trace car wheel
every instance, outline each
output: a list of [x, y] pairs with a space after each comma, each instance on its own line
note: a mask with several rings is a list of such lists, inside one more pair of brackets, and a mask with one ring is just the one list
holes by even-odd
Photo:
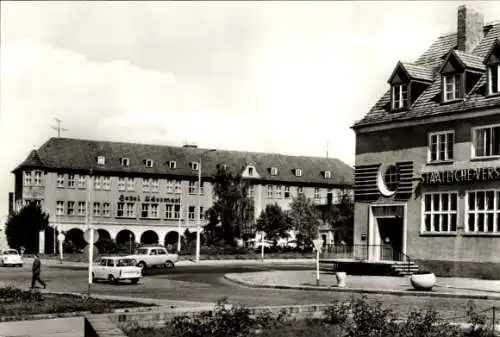
[[166, 269], [167, 269], [171, 270], [175, 268], [175, 266], [173, 262], [169, 260], [165, 262], [164, 267]]
[[114, 276], [113, 275], [109, 275], [108, 278], [109, 282], [114, 283], [116, 283], [116, 280]]
[[134, 278], [132, 279], [131, 280], [132, 285], [133, 284], [137, 284], [139, 282], [139, 278]]
[[146, 271], [146, 265], [145, 263], [141, 261], [137, 266], [140, 268], [141, 268], [141, 274], [144, 275], [145, 275]]

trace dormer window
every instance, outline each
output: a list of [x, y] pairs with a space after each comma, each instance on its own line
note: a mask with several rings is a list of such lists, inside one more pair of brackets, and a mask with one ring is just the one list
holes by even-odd
[[488, 93], [489, 95], [496, 94], [500, 93], [500, 81], [499, 74], [500, 64], [494, 64], [496, 65], [492, 65], [488, 66]]
[[270, 170], [270, 172], [272, 176], [276, 176], [278, 173], [278, 169], [275, 167], [271, 167]]
[[254, 168], [252, 167], [248, 167], [248, 174], [249, 176], [253, 176], [254, 172]]
[[295, 174], [297, 177], [301, 177], [302, 175], [302, 170], [297, 168], [296, 170], [295, 168]]
[[149, 159], [145, 160], [145, 163], [146, 167], [151, 168], [153, 167], [154, 161], [152, 159]]
[[97, 164], [100, 165], [104, 165], [105, 163], [105, 157], [101, 155], [102, 156], [98, 156], [97, 159]]
[[128, 167], [130, 164], [130, 159], [125, 157], [121, 158], [121, 165], [125, 167]]
[[392, 107], [394, 110], [406, 108], [408, 107], [408, 85], [406, 84], [397, 84], [392, 86]]
[[176, 169], [176, 161], [169, 161], [168, 164], [169, 168], [172, 169]]
[[460, 74], [450, 74], [452, 75], [447, 75], [443, 76], [443, 94], [444, 101], [451, 101], [456, 100], [460, 98], [462, 98], [460, 87], [461, 83], [461, 78]]
[[191, 167], [193, 171], [197, 171], [199, 168], [199, 163], [197, 162], [191, 162]]
[[331, 171], [327, 170], [328, 171], [324, 171], [324, 175], [325, 179], [330, 179], [331, 177]]

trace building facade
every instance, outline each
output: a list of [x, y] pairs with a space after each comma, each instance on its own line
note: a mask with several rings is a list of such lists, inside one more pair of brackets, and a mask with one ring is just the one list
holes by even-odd
[[[121, 244], [129, 242], [175, 244], [188, 228], [191, 233], [196, 232], [198, 216], [202, 228], [206, 223], [204, 213], [213, 204], [212, 178], [220, 165], [250, 181], [249, 196], [253, 197], [256, 218], [267, 204], [277, 203], [286, 211], [292, 199], [299, 193], [303, 193], [317, 204], [324, 204], [329, 200], [335, 201], [341, 191], [352, 188], [353, 168], [337, 159], [290, 156], [278, 154], [199, 149], [192, 146], [179, 147], [59, 138], [51, 138], [37, 150], [33, 150], [26, 159], [13, 172], [15, 176], [15, 209], [32, 201], [38, 202], [49, 216], [51, 226], [67, 233], [72, 230], [85, 231], [90, 224], [99, 231], [99, 235], [110, 238]], [[331, 231], [325, 228], [325, 240], [333, 240]], [[201, 190], [197, 191], [199, 170], [201, 170]]]
[[[498, 76], [500, 60], [500, 23], [484, 24], [482, 15], [471, 7], [462, 6], [458, 9], [457, 32], [439, 37], [422, 56], [412, 63], [398, 62], [388, 81], [389, 87], [386, 93], [362, 119], [353, 125], [356, 135], [355, 182], [355, 219], [354, 244], [367, 247], [361, 251], [372, 261], [391, 260], [401, 253], [427, 266], [438, 268], [442, 274], [464, 274], [479, 263], [500, 263], [500, 81]], [[392, 253], [385, 254], [387, 246]]]

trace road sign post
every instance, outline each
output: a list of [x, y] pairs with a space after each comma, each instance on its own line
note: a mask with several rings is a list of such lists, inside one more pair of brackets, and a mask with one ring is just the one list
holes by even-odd
[[63, 233], [59, 233], [57, 237], [59, 250], [60, 256], [60, 262], [62, 265], [63, 261], [63, 243], [65, 239], [65, 235]]
[[89, 262], [88, 275], [88, 294], [90, 297], [90, 292], [92, 281], [92, 272], [93, 256], [93, 252], [94, 244], [98, 241], [99, 237], [98, 233], [94, 228], [90, 227], [85, 231], [84, 236], [85, 241], [88, 243], [88, 258]]
[[316, 285], [319, 286], [320, 284], [319, 262], [319, 256], [321, 248], [321, 240], [319, 239], [313, 240], [313, 242], [316, 251]]

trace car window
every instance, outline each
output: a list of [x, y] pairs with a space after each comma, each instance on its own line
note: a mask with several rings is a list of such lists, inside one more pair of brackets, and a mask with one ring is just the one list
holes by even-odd
[[160, 255], [166, 255], [167, 253], [168, 252], [164, 249], [159, 249], [157, 251], [159, 256]]
[[148, 249], [146, 248], [142, 248], [144, 249], [138, 249], [136, 250], [136, 254], [141, 255], [149, 254], [148, 253]]
[[3, 252], [3, 255], [18, 255], [18, 252], [15, 250], [7, 250]]
[[107, 259], [101, 259], [99, 264], [102, 266], [106, 266], [107, 261], [105, 260]]
[[136, 261], [133, 259], [121, 259], [119, 260], [118, 261], [117, 266], [134, 266], [136, 265]]
[[151, 249], [150, 254], [151, 255], [157, 255], [157, 250], [155, 249]]
[[113, 267], [115, 262], [113, 259], [108, 259], [107, 266]]

